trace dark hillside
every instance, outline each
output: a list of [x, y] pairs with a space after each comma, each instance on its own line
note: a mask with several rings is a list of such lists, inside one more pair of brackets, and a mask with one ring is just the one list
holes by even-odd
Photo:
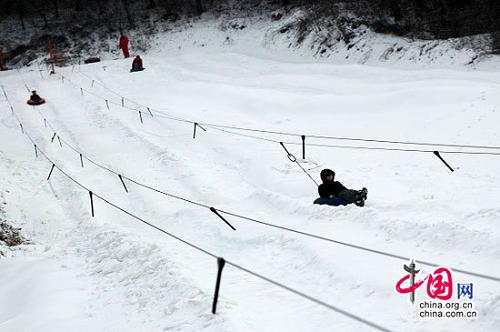
[[316, 27], [326, 29], [334, 26], [344, 32], [343, 39], [348, 45], [351, 31], [362, 24], [376, 32], [393, 34], [411, 38], [430, 39], [446, 39], [481, 34], [491, 34], [493, 38], [488, 51], [498, 51], [500, 43], [496, 38], [500, 29], [500, 2], [493, 0], [478, 0], [474, 1], [456, 0], [243, 0], [141, 0], [137, 1], [125, 0], [1, 0], [0, 5], [0, 23], [3, 33], [0, 43], [0, 50], [9, 65], [25, 64], [47, 52], [49, 35], [55, 47], [71, 51], [66, 53], [67, 61], [76, 62], [79, 54], [96, 55], [100, 52], [117, 53], [116, 42], [120, 31], [141, 36], [133, 47], [142, 51], [149, 47], [148, 39], [158, 32], [169, 30], [174, 27], [181, 28], [202, 15], [228, 18], [261, 15], [274, 19], [298, 9], [304, 10], [309, 15], [293, 27], [304, 32], [297, 34], [299, 38]]

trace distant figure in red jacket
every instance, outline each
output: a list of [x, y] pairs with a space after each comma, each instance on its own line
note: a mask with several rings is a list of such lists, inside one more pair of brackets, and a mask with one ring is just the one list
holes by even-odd
[[121, 48], [123, 52], [124, 57], [127, 58], [129, 57], [129, 53], [128, 46], [129, 40], [127, 36], [122, 33], [120, 39], [119, 44], [119, 48]]

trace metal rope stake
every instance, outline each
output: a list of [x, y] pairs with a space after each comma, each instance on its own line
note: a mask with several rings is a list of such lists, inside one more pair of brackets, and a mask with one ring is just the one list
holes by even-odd
[[94, 80], [92, 80], [91, 87], [91, 89], [94, 85]]
[[295, 163], [315, 184], [316, 186], [320, 186], [319, 185], [309, 173], [302, 167], [293, 154], [288, 151], [283, 142], [279, 142], [287, 154], [287, 156], [290, 161]]
[[83, 159], [83, 157], [81, 153], [79, 154], [81, 163], [81, 167], [84, 168]]
[[214, 207], [210, 207], [209, 209], [228, 225], [229, 227], [235, 231], [236, 229], [222, 216], [218, 213], [218, 212]]
[[126, 192], [128, 193], [128, 190], [123, 179], [122, 175], [118, 174], [119, 179], [120, 179], [123, 186]]
[[46, 118], [42, 119], [44, 120], [44, 125], [46, 129], [47, 127], [47, 122]]
[[454, 172], [454, 169], [443, 159], [438, 151], [437, 151], [432, 152], [447, 166], [450, 171]]
[[301, 136], [302, 142], [302, 152], [303, 158], [305, 161], [305, 140], [306, 136], [304, 135]]
[[62, 143], [60, 138], [58, 134], [57, 137], [60, 147], [62, 147]]
[[51, 139], [51, 144], [53, 142], [57, 134], [55, 131]]
[[94, 213], [93, 195], [93, 192], [91, 191], [89, 191], [90, 200], [91, 208], [91, 214], [93, 218], [95, 216]]
[[34, 149], [36, 158], [38, 158], [38, 155], [37, 146], [38, 145], [34, 144]]
[[108, 100], [105, 100], [106, 106], [108, 110], [110, 110]]
[[222, 273], [223, 267], [224, 269], [225, 262], [224, 258], [218, 256], [217, 260], [218, 270], [214, 295], [212, 307], [212, 313], [216, 315], [216, 310], [218, 299], [220, 287], [220, 285]]
[[[231, 216], [243, 219], [270, 227], [287, 231], [313, 238], [364, 251], [406, 261], [410, 260], [410, 258], [374, 249], [321, 236], [294, 229], [268, 223], [219, 209], [217, 211]], [[96, 196], [108, 204], [130, 216], [188, 245], [209, 255], [214, 258], [218, 256], [179, 238], [167, 232], [162, 229], [151, 224], [103, 198], [96, 194]], [[173, 198], [182, 200], [189, 203], [205, 208], [210, 208], [209, 206], [178, 196], [150, 187], [134, 180], [126, 177], [130, 181], [143, 187]], [[475, 277], [487, 279], [500, 282], [500, 277], [480, 273], [461, 269], [450, 266], [453, 271], [469, 275]], [[325, 303], [292, 289], [288, 288], [286, 289], [319, 304], [325, 305]], [[58, 167], [63, 175], [87, 191], [88, 189]], [[236, 267], [261, 278], [265, 277], [258, 275], [253, 272], [235, 264], [230, 262], [225, 262]], [[442, 266], [442, 264], [432, 263], [434, 262], [418, 261], [422, 264], [434, 267]], [[53, 164], [52, 160], [48, 158], [42, 150], [41, 151], [44, 158]], [[35, 144], [34, 140], [30, 137], [29, 133], [25, 133], [33, 144]], [[93, 161], [86, 157], [91, 162], [97, 166], [103, 168]], [[279, 285], [274, 281], [266, 278], [267, 281]], [[107, 168], [107, 170], [116, 174], [117, 173]], [[338, 311], [338, 310], [330, 306], [330, 309]], [[424, 151], [428, 153], [433, 151]]]
[[10, 106], [11, 112], [13, 116], [14, 114], [14, 110], [12, 106]]
[[201, 126], [196, 122], [194, 122], [194, 128], [193, 135], [193, 139], [195, 139], [196, 135], [196, 128], [199, 127], [204, 131], [206, 131], [206, 129]]
[[22, 134], [24, 134], [24, 129], [22, 123], [19, 123], [19, 124]]
[[51, 169], [47, 178], [47, 180], [49, 180], [52, 173], [54, 169], [55, 165], [56, 164], [52, 164], [52, 165]]
[[84, 95], [83, 92], [83, 88], [80, 88], [81, 92], [82, 97]]
[[283, 148], [287, 154], [288, 159], [292, 162], [296, 162], [296, 157], [288, 151], [283, 142], [280, 142], [280, 144]]
[[124, 99], [122, 96], [121, 101], [122, 107], [124, 107]]
[[140, 122], [143, 123], [142, 113], [139, 109], [138, 114], [139, 112]]
[[153, 116], [153, 115], [149, 107], [147, 107], [147, 109], [149, 113], [151, 116], [152, 118]]

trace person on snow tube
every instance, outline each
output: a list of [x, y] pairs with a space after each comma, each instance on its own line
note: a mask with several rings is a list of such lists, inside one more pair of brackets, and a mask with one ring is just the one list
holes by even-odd
[[143, 62], [139, 55], [137, 55], [133, 61], [132, 66], [131, 72], [135, 72], [144, 70], [143, 63]]
[[323, 183], [318, 188], [319, 198], [314, 201], [314, 204], [338, 206], [341, 205], [345, 205], [353, 203], [359, 206], [364, 206], [365, 201], [367, 198], [367, 189], [365, 188], [359, 191], [348, 189], [339, 182], [334, 180], [335, 176], [335, 172], [329, 169], [323, 169], [320, 174], [321, 179]]
[[45, 103], [45, 99], [41, 98], [36, 92], [37, 91], [33, 90], [29, 100], [26, 102], [30, 105], [40, 105], [44, 103]]

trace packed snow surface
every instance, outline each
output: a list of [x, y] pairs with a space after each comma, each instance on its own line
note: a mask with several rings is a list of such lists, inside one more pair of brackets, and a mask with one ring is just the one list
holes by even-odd
[[[1, 83], [24, 129], [37, 143], [38, 154], [12, 114], [5, 96], [1, 95], [0, 132], [0, 189], [5, 218], [21, 229], [32, 242], [0, 258], [0, 331], [345, 331], [372, 330], [367, 325], [288, 292], [229, 265], [224, 268], [217, 315], [210, 313], [217, 270], [217, 260], [152, 228], [94, 197], [95, 218], [91, 217], [89, 193], [56, 169], [46, 181], [52, 164], [42, 157], [41, 151], [76, 181], [127, 211], [207, 251], [355, 315], [394, 331], [498, 331], [500, 327], [500, 282], [454, 272], [454, 282], [473, 283], [477, 319], [424, 319], [417, 317], [417, 306], [395, 290], [395, 284], [405, 273], [402, 260], [323, 241], [226, 215], [235, 232], [210, 210], [146, 189], [126, 180], [126, 193], [119, 177], [85, 160], [83, 169], [79, 155], [60, 140], [117, 173], [157, 189], [197, 202], [274, 224], [397, 255], [415, 258], [422, 273], [432, 273], [434, 268], [418, 264], [419, 260], [500, 277], [500, 171], [500, 156], [443, 153], [470, 149], [397, 145], [401, 149], [430, 150], [410, 152], [327, 147], [312, 144], [395, 148], [394, 145], [307, 138], [312, 135], [476, 145], [500, 145], [500, 78], [497, 72], [476, 71], [399, 69], [361, 65], [337, 65], [271, 54], [197, 48], [173, 52], [152, 52], [144, 56], [146, 71], [129, 74], [130, 60], [117, 60], [60, 69], [56, 75], [26, 69], [0, 73]], [[337, 179], [350, 188], [368, 187], [370, 195], [365, 207], [333, 207], [312, 205], [318, 189], [302, 170], [288, 159], [280, 140], [318, 182], [321, 168], [335, 169]], [[236, 135], [207, 126], [193, 134], [193, 123], [174, 121], [169, 116], [193, 121], [306, 135], [306, 157], [303, 161], [300, 137], [226, 129]], [[29, 90], [35, 89], [48, 103], [35, 109], [26, 105]], [[451, 172], [432, 152], [438, 150], [455, 171]], [[424, 287], [417, 291], [417, 301], [428, 299]], [[155, 109], [153, 118], [141, 104]]]

